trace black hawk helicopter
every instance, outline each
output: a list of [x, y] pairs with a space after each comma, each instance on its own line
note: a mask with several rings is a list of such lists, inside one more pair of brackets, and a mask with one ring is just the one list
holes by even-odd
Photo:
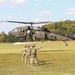
[[15, 23], [26, 24], [30, 24], [30, 26], [25, 26], [17, 27], [14, 29], [8, 32], [9, 35], [16, 35], [16, 36], [26, 40], [28, 36], [29, 36], [29, 37], [32, 41], [38, 39], [48, 39], [46, 34], [50, 32], [48, 30], [41, 27], [36, 27], [32, 25], [36, 24], [40, 24], [49, 23], [53, 23], [51, 21], [41, 22], [25, 22], [11, 21], [0, 21], [2, 22], [6, 22]]
[[26, 22], [12, 21], [0, 21], [2, 22], [6, 22], [15, 23], [26, 24], [30, 24], [30, 26], [25, 26], [17, 27], [9, 32], [7, 33], [10, 35], [16, 35], [16, 36], [26, 40], [29, 35], [29, 38], [33, 41], [37, 39], [40, 39], [38, 40], [42, 39], [45, 40], [43, 39], [50, 40], [68, 40], [68, 38], [64, 36], [59, 35], [54, 33], [52, 33], [46, 29], [41, 27], [36, 27], [32, 25], [36, 24], [40, 24], [49, 23], [54, 23], [50, 21], [42, 22]]

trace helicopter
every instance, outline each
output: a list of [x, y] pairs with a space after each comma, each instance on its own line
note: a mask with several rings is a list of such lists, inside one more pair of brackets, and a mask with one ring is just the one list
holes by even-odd
[[30, 24], [30, 26], [24, 25], [26, 26], [17, 27], [7, 33], [10, 35], [14, 35], [21, 38], [26, 40], [28, 37], [33, 41], [38, 39], [39, 41], [40, 39], [47, 40], [68, 40], [68, 38], [64, 36], [59, 35], [54, 33], [52, 33], [45, 28], [32, 26], [35, 24], [41, 24], [52, 23], [54, 23], [50, 21], [42, 22], [26, 22], [12, 21], [0, 21], [2, 22], [6, 22], [15, 23], [26, 24]]

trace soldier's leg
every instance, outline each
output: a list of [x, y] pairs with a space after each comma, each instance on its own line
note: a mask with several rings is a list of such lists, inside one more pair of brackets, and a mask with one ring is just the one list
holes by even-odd
[[22, 61], [24, 61], [25, 54], [23, 52], [22, 57]]
[[38, 64], [37, 57], [36, 53], [34, 56], [34, 61], [36, 65]]
[[27, 64], [28, 56], [26, 54], [25, 59], [25, 64]]
[[32, 65], [34, 60], [33, 56], [31, 56], [30, 61], [30, 65]]
[[31, 59], [29, 55], [28, 57], [28, 61], [27, 59], [28, 65], [30, 65], [30, 61]]
[[34, 59], [35, 64], [37, 65], [38, 63], [36, 56]]

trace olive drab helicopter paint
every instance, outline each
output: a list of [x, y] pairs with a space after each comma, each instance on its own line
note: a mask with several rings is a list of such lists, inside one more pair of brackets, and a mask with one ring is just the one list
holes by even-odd
[[[6, 22], [15, 23], [26, 24], [30, 24], [30, 26], [24, 25], [26, 26], [17, 27], [9, 32], [7, 33], [11, 35], [16, 35], [17, 37], [24, 38], [26, 41], [27, 37], [28, 36], [29, 36], [29, 37], [32, 41], [37, 39], [41, 39], [54, 40], [68, 40], [70, 39], [64, 36], [53, 33], [52, 33], [46, 29], [41, 27], [36, 27], [32, 25], [37, 24], [41, 24], [52, 23], [54, 23], [50, 21], [42, 22], [26, 22], [12, 21], [0, 21], [2, 22]], [[28, 34], [29, 34], [30, 35], [28, 35]]]

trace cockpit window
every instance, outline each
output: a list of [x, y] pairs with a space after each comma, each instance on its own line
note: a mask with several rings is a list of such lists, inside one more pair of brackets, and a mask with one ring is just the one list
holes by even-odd
[[22, 32], [24, 32], [24, 29], [22, 29]]
[[17, 32], [17, 29], [12, 30], [15, 32]]

